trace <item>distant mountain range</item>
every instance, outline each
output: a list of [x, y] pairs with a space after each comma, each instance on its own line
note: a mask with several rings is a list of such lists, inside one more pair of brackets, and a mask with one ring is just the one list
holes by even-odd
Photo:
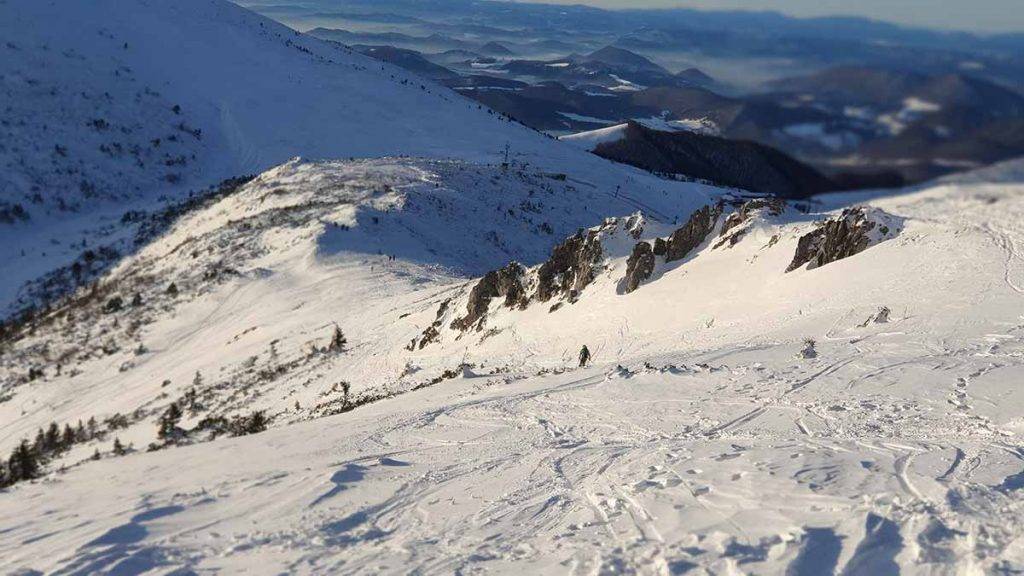
[[[455, 43], [482, 38], [503, 43], [521, 56], [540, 56], [546, 41], [546, 55], [588, 52], [609, 44], [674, 60], [694, 59], [696, 67], [729, 66], [728, 62], [746, 64], [742, 70], [731, 70], [728, 79], [743, 82], [744, 76], [756, 78], [841, 65], [913, 69], [930, 75], [966, 70], [990, 80], [1019, 88], [1024, 86], [1024, 61], [1019, 57], [1024, 47], [1024, 33], [985, 35], [914, 28], [854, 17], [795, 18], [768, 11], [695, 10], [687, 8], [606, 10], [592, 7], [464, 0], [384, 0], [310, 0], [297, 4], [278, 3], [264, 8], [256, 2], [244, 2], [304, 29], [317, 27], [359, 29], [376, 34], [387, 28], [421, 39], [440, 33]], [[420, 50], [430, 49], [425, 45], [397, 44], [379, 39], [359, 43], [388, 44]], [[714, 77], [726, 77], [725, 70], [711, 70]], [[522, 45], [519, 50], [509, 42]]]
[[532, 127], [557, 135], [594, 130], [634, 120], [656, 119], [700, 124], [703, 130], [727, 139], [753, 142], [772, 147], [814, 167], [843, 188], [860, 185], [897, 186], [1024, 155], [1024, 95], [986, 80], [961, 73], [934, 75], [877, 68], [845, 66], [767, 83], [761, 92], [723, 95], [721, 85], [699, 69], [689, 68], [674, 74], [645, 56], [612, 45], [587, 54], [544, 60], [484, 57], [469, 53], [418, 54], [414, 51], [380, 47], [360, 50], [438, 81]]
[[[609, 11], [583, 6], [551, 6], [498, 2], [385, 1], [343, 0], [342, 17], [315, 19], [314, 35], [352, 45], [376, 47], [381, 58], [438, 81], [529, 126], [557, 136], [654, 118], [701, 123], [725, 139], [750, 141], [775, 148], [840, 181], [896, 184], [923, 180], [1024, 155], [1024, 57], [1024, 35], [987, 36], [916, 29], [855, 18], [792, 19], [778, 14], [678, 9]], [[312, 2], [286, 16], [300, 24]], [[387, 52], [385, 46], [418, 52]], [[383, 13], [401, 16], [385, 23]]]

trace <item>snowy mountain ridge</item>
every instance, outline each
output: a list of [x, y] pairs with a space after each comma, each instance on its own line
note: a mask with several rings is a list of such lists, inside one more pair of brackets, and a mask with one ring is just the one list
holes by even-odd
[[[71, 470], [39, 485], [17, 484], [4, 505], [18, 509], [26, 496], [59, 481], [65, 490], [97, 492], [92, 475], [120, 469], [127, 483], [148, 486], [146, 504], [106, 502], [108, 521], [87, 529], [59, 528], [64, 546], [79, 551], [51, 561], [67, 570], [110, 571], [133, 558], [149, 567], [197, 566], [254, 567], [266, 546], [285, 546], [280, 569], [355, 572], [349, 561], [395, 572], [394, 558], [373, 552], [382, 540], [411, 556], [435, 553], [422, 539], [451, 519], [467, 515], [441, 565], [555, 570], [553, 561], [594, 567], [617, 561], [653, 573], [684, 562], [718, 572], [738, 566], [803, 566], [802, 551], [834, 541], [825, 568], [879, 562], [929, 570], [940, 558], [956, 558], [960, 568], [1013, 562], [1015, 532], [1005, 530], [1017, 467], [1009, 447], [1021, 428], [1013, 390], [1002, 383], [1017, 370], [1021, 337], [1003, 318], [1017, 306], [1024, 272], [1012, 251], [1020, 184], [942, 184], [890, 197], [836, 196], [810, 214], [764, 200], [724, 206], [673, 225], [622, 217], [596, 226], [602, 255], [591, 282], [576, 294], [516, 310], [492, 301], [481, 329], [454, 330], [476, 283], [462, 276], [515, 259], [543, 266], [548, 238], [602, 219], [582, 211], [572, 184], [545, 174], [455, 162], [387, 160], [283, 164], [187, 216], [104, 278], [98, 295], [44, 317], [6, 349], [3, 430], [7, 448], [49, 423], [97, 419], [99, 434], [59, 456]], [[893, 229], [863, 251], [814, 269], [788, 272], [804, 238], [844, 217], [850, 205]], [[165, 526], [174, 531], [234, 509], [253, 514], [269, 500], [282, 502], [271, 536], [231, 522], [234, 537], [214, 536], [214, 555], [169, 536], [141, 510], [178, 510]], [[697, 244], [671, 264], [658, 259], [650, 277], [628, 294], [621, 289], [635, 245], [660, 239]], [[412, 489], [476, 494], [452, 511], [412, 522], [415, 506], [435, 507]], [[513, 208], [493, 243], [473, 227], [497, 197]], [[153, 466], [181, 467], [183, 455], [204, 461], [171, 485], [137, 475]], [[260, 411], [271, 430], [250, 438], [208, 442]], [[104, 536], [126, 514], [150, 533], [141, 545]], [[263, 454], [225, 478], [220, 453], [243, 446]], [[711, 503], [729, 517], [749, 516], [754, 493], [763, 512], [742, 529], [705, 511]], [[550, 519], [532, 536], [519, 533], [521, 507]], [[170, 403], [182, 406], [174, 437], [157, 438]], [[41, 544], [4, 549], [11, 567], [24, 565]], [[441, 338], [422, 347], [410, 344], [438, 319], [442, 307]], [[210, 480], [220, 486], [211, 502], [181, 486]], [[630, 551], [595, 552], [607, 546], [608, 529], [633, 543]], [[582, 343], [595, 353], [594, 369], [571, 370]], [[622, 461], [608, 481], [591, 470], [606, 458]], [[392, 477], [400, 507], [374, 500]], [[901, 535], [879, 550], [870, 542], [875, 529]], [[327, 456], [323, 480], [298, 471]], [[573, 480], [528, 472], [548, 462]], [[950, 312], [974, 301], [968, 327]], [[116, 437], [129, 454], [119, 458], [104, 447]], [[858, 504], [844, 496], [853, 486], [872, 497]], [[492, 485], [502, 475], [501, 494], [467, 488]], [[551, 544], [558, 533], [572, 534], [567, 548]], [[294, 514], [308, 506], [315, 510], [313, 524]], [[794, 460], [774, 460], [787, 447], [797, 451]], [[996, 540], [978, 548], [979, 529]], [[951, 498], [967, 498], [973, 512], [958, 507]], [[487, 532], [500, 535], [502, 544], [485, 544]], [[18, 530], [27, 536], [41, 526], [29, 523]], [[765, 482], [781, 496], [764, 499]], [[514, 542], [538, 553], [524, 558]]]
[[182, 2], [146, 2], [142, 0], [109, 0], [77, 5], [56, 1], [8, 0], [0, 5], [0, 30], [5, 38], [0, 66], [0, 87], [5, 101], [0, 156], [0, 257], [21, 263], [0, 286], [0, 308], [4, 316], [39, 303], [20, 290], [22, 285], [81, 256], [82, 245], [110, 235], [127, 210], [149, 211], [183, 199], [227, 179], [256, 174], [297, 156], [318, 159], [391, 156], [447, 158], [494, 164], [510, 159], [555, 173], [571, 174], [605, 190], [644, 188], [684, 194], [694, 190], [600, 161], [500, 116], [436, 84], [333, 43], [308, 37], [223, 0], [186, 0]]
[[[140, 50], [156, 62], [170, 62], [174, 46], [197, 70], [133, 72], [163, 78], [175, 88], [123, 109], [108, 135], [153, 106], [157, 126], [180, 120], [202, 136], [180, 139], [191, 177], [149, 187], [149, 171], [139, 171], [139, 198], [82, 207], [80, 214], [32, 204], [29, 219], [1, 225], [4, 304], [47, 299], [48, 304], [0, 326], [0, 448], [7, 476], [0, 479], [0, 572], [73, 574], [179, 573], [595, 573], [984, 574], [1024, 570], [1024, 453], [1020, 382], [1024, 355], [1024, 169], [1019, 161], [905, 190], [836, 194], [795, 202], [656, 178], [508, 123], [447, 92], [337, 47], [305, 38], [223, 2], [107, 0], [88, 6], [8, 0], [0, 5], [0, 24], [19, 49], [35, 42], [27, 27], [52, 18], [51, 42], [90, 60]], [[86, 84], [97, 91], [120, 85], [122, 75], [93, 75]], [[71, 74], [40, 50], [40, 76]], [[101, 150], [99, 160], [81, 159], [88, 170], [118, 169]], [[76, 119], [59, 124], [69, 135], [97, 129]], [[220, 122], [224, 102], [238, 124]], [[583, 345], [593, 353], [588, 365], [578, 362]], [[65, 178], [64, 168], [36, 176]]]

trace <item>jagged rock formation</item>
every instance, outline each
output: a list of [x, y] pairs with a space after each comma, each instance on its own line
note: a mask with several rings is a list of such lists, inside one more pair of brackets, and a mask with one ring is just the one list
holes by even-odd
[[674, 232], [667, 241], [664, 248], [665, 252], [666, 262], [681, 260], [701, 244], [714, 229], [717, 221], [723, 211], [723, 205], [719, 203], [714, 205], [708, 205], [693, 213], [686, 223]]
[[715, 249], [726, 244], [732, 246], [739, 242], [747, 232], [745, 225], [750, 222], [756, 213], [763, 211], [772, 216], [779, 216], [786, 210], [786, 201], [778, 198], [757, 198], [743, 203], [738, 210], [730, 214], [725, 220], [719, 235], [720, 239], [715, 245]]
[[665, 239], [661, 238], [655, 238], [653, 248], [653, 253], [657, 256], [663, 256], [667, 254], [668, 248], [668, 243]]
[[[693, 213], [686, 223], [678, 229], [667, 239], [655, 238], [652, 245], [648, 242], [638, 242], [627, 262], [627, 269], [623, 287], [625, 293], [633, 292], [646, 280], [652, 276], [657, 262], [657, 257], [664, 257], [666, 263], [680, 260], [689, 255], [705, 241], [714, 231], [724, 211], [726, 203], [720, 202], [714, 205], [708, 205]], [[786, 201], [778, 198], [758, 198], [741, 203], [738, 209], [727, 216], [723, 222], [715, 248], [725, 245], [734, 246], [748, 231], [748, 225], [758, 213], [764, 212], [772, 216], [780, 216], [786, 210]]]
[[[557, 298], [567, 298], [573, 302], [585, 287], [594, 281], [603, 259], [604, 252], [601, 241], [602, 235], [621, 231], [636, 239], [642, 234], [644, 223], [642, 215], [636, 214], [625, 220], [610, 218], [598, 227], [587, 230], [580, 230], [553, 249], [550, 257], [536, 268], [529, 270], [514, 261], [503, 268], [489, 272], [471, 289], [467, 302], [465, 315], [452, 321], [449, 328], [458, 331], [483, 330], [492, 298], [504, 298], [504, 306], [515, 309], [525, 309], [532, 301], [547, 302]], [[438, 313], [438, 319], [421, 335], [419, 349], [438, 340], [442, 317], [447, 313], [449, 303], [445, 301]], [[552, 307], [553, 312], [560, 303]]]
[[643, 241], [636, 244], [631, 255], [627, 261], [627, 268], [624, 289], [625, 293], [630, 293], [636, 290], [642, 282], [650, 278], [654, 271], [656, 263], [656, 257], [650, 243]]
[[529, 296], [523, 282], [527, 270], [518, 262], [512, 262], [503, 268], [489, 272], [471, 290], [467, 307], [467, 315], [454, 321], [451, 326], [455, 330], [465, 331], [475, 326], [478, 330], [482, 328], [482, 321], [488, 310], [491, 298], [505, 297], [505, 306], [511, 308], [525, 308], [529, 301]]
[[[669, 263], [685, 259], [714, 236], [713, 249], [735, 245], [752, 230], [756, 219], [781, 216], [787, 208], [786, 201], [778, 198], [756, 198], [744, 202], [723, 201], [705, 206], [693, 213], [687, 221], [668, 236], [641, 240], [646, 224], [640, 213], [624, 219], [611, 218], [599, 226], [586, 230], [580, 230], [553, 249], [549, 258], [537, 267], [529, 269], [515, 262], [487, 274], [470, 289], [463, 316], [452, 318], [450, 301], [443, 303], [435, 321], [410, 345], [410, 349], [422, 348], [440, 340], [440, 330], [446, 321], [455, 332], [483, 331], [493, 298], [502, 298], [505, 308], [525, 310], [533, 301], [542, 303], [558, 300], [549, 310], [555, 311], [566, 302], [575, 302], [581, 292], [595, 280], [604, 263], [606, 247], [612, 258], [622, 257], [629, 248], [625, 272], [619, 284], [620, 293], [630, 294], [653, 277], [659, 262]], [[839, 217], [825, 222], [800, 239], [797, 254], [787, 271], [808, 264], [813, 268], [857, 253], [889, 236], [895, 226], [892, 217], [877, 209], [853, 207]], [[618, 239], [604, 247], [601, 242], [618, 236]], [[772, 247], [779, 238], [777, 233], [767, 245]], [[727, 206], [735, 209], [725, 216]]]
[[769, 214], [776, 216], [781, 215], [785, 210], [786, 204], [784, 200], [777, 198], [758, 198], [743, 203], [738, 211], [734, 212], [727, 217], [719, 236], [724, 237], [733, 229], [749, 221], [753, 213], [759, 210], [767, 210]]
[[847, 208], [838, 218], [827, 220], [816, 229], [800, 238], [794, 258], [785, 272], [790, 272], [805, 265], [810, 270], [860, 253], [873, 244], [885, 239], [894, 232], [893, 227], [884, 221], [883, 212], [863, 207]]
[[550, 258], [539, 267], [537, 275], [538, 282], [535, 297], [538, 301], [546, 302], [557, 296], [567, 296], [573, 300], [594, 278], [595, 268], [600, 261], [603, 252], [599, 236], [603, 228], [585, 231], [581, 230], [554, 249]]
[[626, 220], [625, 227], [626, 232], [630, 234], [630, 236], [637, 240], [642, 236], [646, 226], [646, 222], [644, 216], [639, 212], [632, 215]]

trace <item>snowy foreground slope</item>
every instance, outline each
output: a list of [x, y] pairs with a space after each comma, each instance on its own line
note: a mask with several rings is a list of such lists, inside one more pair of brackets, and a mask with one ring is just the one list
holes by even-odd
[[[539, 171], [451, 161], [386, 159], [285, 164], [185, 215], [112, 271], [94, 295], [83, 289], [72, 307], [43, 318], [3, 355], [0, 437], [5, 452], [40, 427], [96, 417], [103, 438], [78, 443], [54, 462], [47, 477], [0, 491], [0, 569], [72, 574], [195, 571], [330, 573], [384, 572], [557, 573], [1008, 573], [1024, 569], [1021, 387], [1024, 351], [1023, 179], [1014, 165], [905, 192], [835, 196], [805, 207], [725, 204], [700, 243], [678, 260], [656, 256], [653, 271], [630, 292], [622, 284], [636, 243], [672, 238], [702, 199], [651, 194], [651, 208], [682, 219], [626, 218], [636, 207], [585, 185]], [[854, 204], [877, 223], [863, 252], [811, 269], [792, 265], [801, 239]], [[601, 246], [590, 282], [543, 300], [543, 264], [551, 245], [587, 225]], [[466, 326], [478, 276], [511, 260], [522, 261], [525, 291], [511, 309], [494, 297], [480, 322]], [[262, 409], [271, 422], [266, 433], [212, 440], [200, 420], [242, 416]], [[157, 422], [172, 401], [188, 407], [171, 441], [156, 438]], [[575, 369], [576, 353], [584, 343], [595, 353], [593, 367]], [[330, 346], [335, 323], [348, 339], [339, 350]], [[114, 438], [134, 448], [122, 457], [109, 452]]]

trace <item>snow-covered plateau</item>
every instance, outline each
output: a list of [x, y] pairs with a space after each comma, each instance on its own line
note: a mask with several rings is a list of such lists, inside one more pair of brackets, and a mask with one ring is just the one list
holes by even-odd
[[[0, 75], [16, 118], [0, 127], [15, 136], [1, 144], [3, 200], [29, 212], [0, 223], [3, 307], [39, 306], [0, 325], [0, 454], [37, 449], [38, 476], [0, 488], [0, 572], [15, 574], [451, 574], [1012, 574], [1024, 569], [1024, 163], [1010, 163], [904, 190], [834, 194], [793, 203], [690, 183], [664, 181], [511, 123], [444, 89], [334, 45], [308, 38], [220, 0], [0, 1]], [[147, 132], [186, 122], [181, 178], [168, 180], [101, 150], [89, 109], [23, 92], [48, 83], [62, 95], [75, 83], [79, 92], [118, 94], [101, 123]], [[117, 87], [125, 76], [98, 72], [122, 59], [161, 99], [153, 106]], [[104, 183], [88, 194], [75, 184], [85, 176]], [[584, 345], [593, 357], [579, 366]]]

